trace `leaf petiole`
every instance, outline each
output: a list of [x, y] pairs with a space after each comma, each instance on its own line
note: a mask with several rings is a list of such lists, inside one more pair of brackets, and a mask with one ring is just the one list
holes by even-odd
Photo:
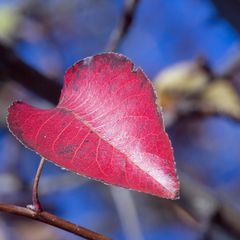
[[33, 185], [32, 194], [32, 206], [27, 206], [36, 212], [42, 212], [43, 210], [43, 209], [39, 200], [38, 191], [39, 182], [41, 174], [45, 160], [42, 156], [41, 159], [35, 176]]

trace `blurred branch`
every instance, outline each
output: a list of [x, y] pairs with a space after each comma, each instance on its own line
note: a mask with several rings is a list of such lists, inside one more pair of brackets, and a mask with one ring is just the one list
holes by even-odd
[[219, 226], [234, 236], [236, 236], [238, 240], [239, 238], [240, 240], [239, 218], [240, 219], [239, 213], [236, 211], [232, 211], [234, 210], [229, 207], [224, 205], [225, 206], [219, 206], [219, 207], [212, 216], [210, 220], [207, 228], [202, 238], [202, 240], [207, 240], [211, 239], [211, 235], [213, 228]]
[[122, 15], [119, 23], [116, 27], [112, 33], [108, 43], [106, 47], [106, 51], [116, 51], [121, 41], [128, 31], [131, 25], [135, 15], [137, 6], [139, 2], [139, 0], [126, 0], [125, 2], [125, 6], [124, 11]]
[[210, 108], [204, 108], [206, 109], [200, 108], [202, 109], [196, 108], [198, 109], [192, 109], [186, 112], [180, 112], [178, 113], [176, 121], [178, 121], [179, 122], [184, 120], [185, 119], [196, 118], [198, 119], [210, 117], [216, 117], [228, 119], [234, 122], [239, 123], [240, 123], [240, 118], [237, 116], [232, 115], [232, 114], [220, 112], [216, 109]]
[[[203, 231], [204, 235], [203, 239], [206, 240], [205, 236], [207, 236], [212, 227], [216, 225], [219, 226], [238, 239], [240, 239], [240, 230], [239, 226], [240, 212], [235, 208], [227, 201], [223, 199], [216, 194], [210, 189], [209, 189], [199, 182], [196, 181], [188, 176], [184, 173], [180, 173], [181, 189], [181, 199], [178, 201], [176, 203], [188, 212], [193, 218], [199, 222], [206, 223]], [[175, 202], [172, 203], [175, 204]]]
[[39, 212], [37, 212], [29, 208], [25, 207], [15, 206], [17, 205], [4, 204], [0, 203], [0, 211], [22, 216], [51, 225], [61, 229], [65, 230], [74, 234], [78, 236], [80, 236], [86, 239], [93, 240], [110, 240], [110, 238], [108, 238], [102, 235], [72, 223], [65, 220], [56, 216], [45, 211]]
[[[10, 78], [17, 82], [35, 94], [45, 99], [54, 104], [57, 104], [60, 95], [61, 89], [61, 84], [58, 83], [56, 79], [52, 79], [45, 76], [27, 64], [18, 57], [11, 48], [8, 47], [1, 43], [0, 44], [0, 82]], [[119, 24], [113, 32], [109, 42], [106, 48], [107, 51], [114, 51], [118, 46], [121, 40], [127, 32], [131, 24], [134, 17], [137, 5], [140, 0], [126, 0], [125, 6], [123, 14]]]
[[140, 222], [138, 216], [137, 211], [131, 191], [124, 189], [119, 189], [115, 187], [111, 187], [110, 190], [111, 190], [111, 194], [117, 210], [126, 240], [130, 240], [135, 239], [140, 240], [144, 240], [144, 237], [141, 230]]
[[240, 4], [239, 0], [231, 0], [227, 1], [223, 0], [211, 0], [213, 4], [214, 4], [218, 11], [214, 16], [214, 18], [209, 20], [222, 21], [222, 18], [226, 19], [231, 25], [231, 26], [235, 28], [236, 31], [240, 32], [240, 23], [239, 18]]
[[47, 77], [43, 75], [39, 72], [25, 63], [14, 53], [12, 49], [0, 43], [0, 82], [10, 78], [17, 82], [40, 97], [44, 98], [54, 104], [56, 104], [59, 98], [61, 89], [61, 85], [55, 80]]

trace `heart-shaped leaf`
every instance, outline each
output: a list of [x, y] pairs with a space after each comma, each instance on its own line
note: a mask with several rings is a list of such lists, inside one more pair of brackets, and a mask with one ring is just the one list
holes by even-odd
[[64, 85], [58, 105], [54, 108], [46, 110], [36, 108], [22, 102], [15, 102], [9, 109], [8, 122], [9, 128], [19, 141], [45, 158], [60, 166], [85, 176], [115, 185], [159, 196], [173, 199], [178, 196], [179, 184], [175, 171], [175, 165], [171, 145], [164, 128], [160, 111], [157, 107], [155, 95], [151, 83], [140, 68], [135, 68], [132, 62], [123, 55], [112, 53], [104, 53], [79, 61], [67, 70], [64, 81]]

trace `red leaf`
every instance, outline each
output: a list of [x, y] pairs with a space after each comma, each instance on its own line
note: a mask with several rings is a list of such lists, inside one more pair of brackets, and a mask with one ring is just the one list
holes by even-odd
[[176, 176], [172, 150], [170, 142], [165, 132], [161, 115], [155, 103], [155, 97], [151, 83], [140, 68], [135, 69], [133, 63], [123, 55], [112, 53], [103, 53], [80, 61], [67, 70], [59, 103], [55, 108], [47, 110], [38, 109], [22, 102], [15, 102], [9, 109], [8, 122], [11, 132], [25, 145], [49, 160], [60, 166], [80, 174], [108, 183], [159, 196], [173, 199], [178, 196], [179, 184]]

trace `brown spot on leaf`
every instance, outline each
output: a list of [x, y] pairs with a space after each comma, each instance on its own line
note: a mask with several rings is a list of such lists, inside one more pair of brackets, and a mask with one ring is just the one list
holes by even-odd
[[58, 147], [57, 153], [60, 155], [63, 155], [75, 153], [74, 152], [75, 147], [72, 145], [64, 146], [66, 145]]

